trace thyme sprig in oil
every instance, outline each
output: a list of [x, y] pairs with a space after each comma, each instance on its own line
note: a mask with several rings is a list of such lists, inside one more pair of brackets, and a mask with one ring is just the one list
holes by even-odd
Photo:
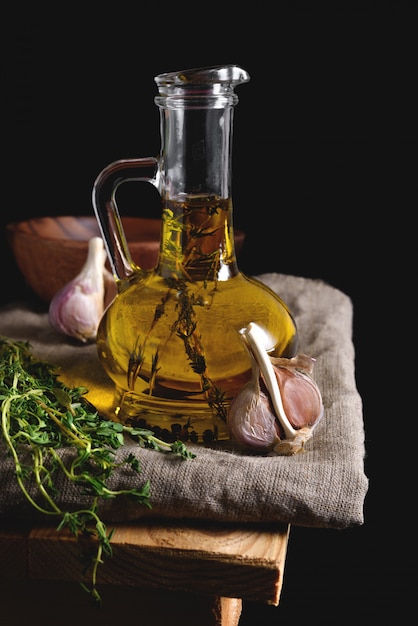
[[[208, 372], [205, 351], [196, 319], [196, 308], [207, 306], [206, 297], [190, 289], [190, 269], [195, 272], [199, 268], [204, 279], [203, 284], [205, 290], [212, 284], [212, 297], [217, 291], [217, 279], [220, 263], [220, 255], [218, 247], [208, 253], [203, 252], [200, 246], [201, 241], [215, 236], [220, 226], [214, 230], [211, 221], [212, 217], [226, 210], [220, 204], [210, 197], [200, 200], [199, 208], [191, 208], [188, 203], [179, 203], [176, 212], [168, 208], [163, 209], [162, 219], [166, 235], [163, 240], [165, 264], [171, 268], [171, 274], [164, 278], [167, 290], [156, 307], [151, 325], [141, 344], [136, 344], [128, 356], [127, 379], [128, 388], [134, 391], [136, 380], [140, 374], [145, 361], [146, 346], [156, 325], [164, 316], [166, 305], [174, 299], [177, 316], [170, 326], [167, 341], [174, 335], [182, 341], [190, 368], [200, 379], [200, 388], [212, 413], [226, 423], [227, 413], [227, 400], [224, 393], [215, 383]], [[164, 345], [152, 355], [148, 394], [152, 395], [158, 373], [158, 365]], [[200, 227], [192, 223], [190, 217], [200, 214]], [[217, 438], [216, 431], [212, 435]]]

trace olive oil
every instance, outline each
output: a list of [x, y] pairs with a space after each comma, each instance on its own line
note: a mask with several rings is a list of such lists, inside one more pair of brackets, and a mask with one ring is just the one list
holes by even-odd
[[230, 402], [251, 376], [251, 367], [248, 354], [241, 340], [239, 331], [253, 321], [264, 329], [269, 339], [269, 350], [273, 356], [294, 356], [296, 347], [297, 333], [294, 321], [287, 307], [279, 297], [259, 281], [245, 276], [238, 270], [231, 224], [232, 201], [217, 198], [194, 196], [181, 201], [166, 200], [163, 212], [160, 261], [155, 271], [138, 273], [118, 295], [104, 316], [98, 332], [98, 350], [103, 366], [116, 385], [114, 414], [119, 420], [137, 423], [158, 431], [166, 438], [176, 436], [201, 441], [227, 439], [226, 415]]

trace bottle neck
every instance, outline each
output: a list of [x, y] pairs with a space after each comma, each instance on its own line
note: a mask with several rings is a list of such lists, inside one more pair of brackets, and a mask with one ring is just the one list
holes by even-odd
[[231, 197], [231, 164], [232, 160], [233, 108], [230, 106], [212, 109], [202, 107], [180, 109], [160, 108], [161, 144], [160, 163], [161, 186], [164, 194], [171, 200], [180, 201], [185, 197], [206, 196], [227, 200]]
[[[163, 225], [159, 269], [161, 275], [190, 280], [227, 280], [238, 273], [235, 252], [232, 217], [231, 176], [233, 118], [233, 107], [231, 103], [213, 108], [205, 105], [205, 98], [200, 96], [200, 106], [190, 108], [190, 103], [183, 107], [171, 105], [169, 98], [163, 100], [165, 106], [160, 106], [161, 144], [159, 178], [163, 208], [162, 221]], [[213, 105], [213, 96], [209, 102]]]
[[200, 281], [227, 280], [238, 273], [235, 251], [232, 215], [231, 176], [233, 126], [234, 108], [238, 101], [234, 88], [249, 79], [248, 73], [240, 67], [231, 65], [200, 68], [156, 76], [159, 93], [155, 101], [160, 110], [161, 149], [159, 161], [158, 184], [163, 203], [161, 246], [160, 250], [159, 271], [165, 277]]
[[232, 215], [232, 198], [222, 199], [216, 196], [200, 195], [186, 196], [181, 201], [163, 197], [162, 228], [160, 251], [158, 270], [161, 275], [167, 278], [190, 281], [222, 281], [230, 279], [239, 273], [236, 259]]

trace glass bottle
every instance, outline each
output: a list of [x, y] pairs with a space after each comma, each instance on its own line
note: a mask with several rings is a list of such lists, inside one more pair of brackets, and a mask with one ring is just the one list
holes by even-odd
[[[230, 402], [251, 376], [251, 363], [239, 331], [253, 321], [265, 331], [267, 351], [274, 356], [293, 356], [297, 350], [297, 329], [291, 313], [281, 298], [261, 282], [240, 272], [236, 259], [233, 229], [233, 203], [231, 195], [231, 167], [234, 106], [238, 103], [235, 87], [250, 80], [247, 72], [234, 64], [166, 73], [155, 77], [158, 93], [155, 100], [160, 112], [161, 147], [159, 156], [120, 160], [112, 163], [98, 175], [93, 188], [93, 204], [117, 286], [117, 295], [105, 313], [99, 326], [97, 339], [98, 357], [115, 386], [114, 406], [109, 409], [110, 416], [121, 421], [150, 428], [168, 442], [178, 438], [188, 442], [211, 443], [229, 439], [226, 417]], [[120, 183], [144, 181], [153, 184], [160, 194], [162, 210], [159, 260], [155, 268], [146, 270], [136, 266], [130, 255], [115, 198]]]

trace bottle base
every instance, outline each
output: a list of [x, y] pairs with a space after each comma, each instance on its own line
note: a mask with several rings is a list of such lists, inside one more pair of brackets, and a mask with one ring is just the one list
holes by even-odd
[[210, 445], [230, 440], [229, 430], [225, 421], [210, 411], [207, 404], [195, 402], [190, 402], [190, 406], [185, 407], [184, 403], [178, 403], [170, 400], [164, 406], [146, 397], [139, 397], [135, 394], [129, 392], [116, 390], [114, 414], [116, 420], [122, 423], [150, 430], [159, 438], [169, 443], [178, 440], [186, 442]]

